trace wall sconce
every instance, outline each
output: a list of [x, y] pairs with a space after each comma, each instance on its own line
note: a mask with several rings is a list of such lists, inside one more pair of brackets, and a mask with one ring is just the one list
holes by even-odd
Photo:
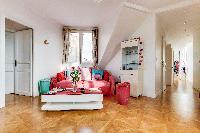
[[44, 44], [47, 45], [49, 44], [48, 40], [44, 40]]

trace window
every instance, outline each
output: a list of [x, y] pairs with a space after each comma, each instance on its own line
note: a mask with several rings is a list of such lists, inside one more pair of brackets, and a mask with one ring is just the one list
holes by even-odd
[[83, 38], [82, 53], [82, 57], [81, 55], [82, 58], [81, 59], [82, 63], [92, 63], [93, 62], [92, 53], [92, 46], [93, 48], [92, 43], [92, 33], [82, 33]]
[[82, 64], [80, 65], [87, 66], [91, 66], [93, 64], [92, 51], [93, 47], [92, 42], [92, 32], [90, 31], [71, 31], [69, 38], [70, 42], [69, 55], [69, 64], [72, 66], [76, 66]]

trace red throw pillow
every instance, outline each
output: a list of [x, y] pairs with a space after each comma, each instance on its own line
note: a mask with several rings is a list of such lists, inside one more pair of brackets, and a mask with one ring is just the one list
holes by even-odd
[[57, 77], [52, 77], [50, 83], [50, 90], [52, 90], [55, 86], [55, 85], [57, 82]]
[[109, 77], [110, 75], [108, 71], [106, 70], [104, 70], [103, 79], [103, 80], [108, 81], [109, 81]]
[[63, 80], [65, 80], [65, 73], [63, 72], [59, 72], [61, 73], [57, 73], [57, 81], [59, 82]]

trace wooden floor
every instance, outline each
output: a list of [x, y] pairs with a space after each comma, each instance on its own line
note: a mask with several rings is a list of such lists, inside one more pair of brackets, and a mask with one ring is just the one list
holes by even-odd
[[130, 97], [130, 102], [128, 106], [122, 106], [117, 104], [114, 98], [105, 98], [104, 103], [104, 109], [100, 110], [90, 111], [70, 111], [50, 112], [40, 111], [40, 103], [39, 98], [32, 98], [23, 96], [7, 95], [6, 98], [6, 108], [0, 110], [0, 133], [26, 133], [33, 132], [37, 133], [41, 132], [43, 133], [47, 132], [76, 133], [97, 133], [95, 132], [102, 133], [196, 133], [200, 132], [200, 100], [190, 87], [184, 83], [180, 83], [172, 87], [168, 87], [166, 92], [161, 96], [155, 99], [147, 98], [143, 97], [136, 99]]

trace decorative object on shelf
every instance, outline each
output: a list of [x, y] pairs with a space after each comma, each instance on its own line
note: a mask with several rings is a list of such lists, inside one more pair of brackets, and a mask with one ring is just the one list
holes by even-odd
[[71, 71], [70, 75], [72, 79], [73, 87], [73, 92], [76, 92], [77, 90], [77, 83], [80, 79], [80, 77], [79, 77], [81, 73], [80, 74], [80, 69], [78, 68], [79, 69], [75, 69], [75, 67], [72, 67], [72, 71]]
[[120, 78], [121, 78], [121, 82], [129, 82], [130, 84], [130, 96], [137, 97], [141, 95], [142, 95], [143, 85], [143, 62], [144, 58], [143, 51], [144, 53], [143, 43], [140, 37], [135, 37], [128, 40], [122, 42], [121, 44], [122, 62], [122, 68]]
[[49, 44], [48, 40], [44, 40], [44, 44], [47, 45]]

